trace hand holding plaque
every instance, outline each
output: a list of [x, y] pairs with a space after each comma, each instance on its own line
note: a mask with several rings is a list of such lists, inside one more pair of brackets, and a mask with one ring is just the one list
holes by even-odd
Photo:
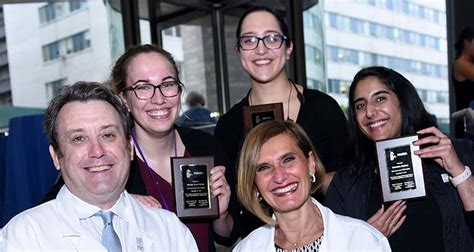
[[214, 166], [213, 157], [199, 157], [193, 158], [171, 157], [173, 177], [173, 184], [176, 206], [176, 213], [179, 218], [214, 218], [219, 215], [217, 198], [212, 197], [210, 186], [210, 169]]
[[416, 146], [412, 143], [418, 139], [418, 135], [385, 140], [376, 142], [377, 155], [379, 167], [378, 168], [384, 202], [389, 202], [397, 200], [423, 197], [426, 196], [425, 182], [424, 180], [422, 163], [420, 157], [414, 154], [414, 151], [419, 149], [419, 146]]

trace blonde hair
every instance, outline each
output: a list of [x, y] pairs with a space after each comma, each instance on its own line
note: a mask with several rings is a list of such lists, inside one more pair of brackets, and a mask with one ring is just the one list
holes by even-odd
[[269, 121], [260, 124], [250, 131], [246, 137], [242, 146], [240, 153], [237, 177], [237, 195], [242, 205], [248, 210], [260, 219], [268, 224], [272, 225], [276, 224], [270, 215], [272, 214], [271, 207], [263, 201], [259, 201], [257, 194], [258, 191], [255, 184], [256, 170], [256, 166], [259, 158], [261, 147], [270, 139], [281, 134], [285, 134], [291, 137], [295, 142], [298, 147], [308, 159], [310, 153], [313, 153], [315, 162], [315, 173], [316, 181], [312, 184], [310, 194], [317, 192], [321, 187], [325, 170], [317, 155], [316, 151], [305, 131], [300, 126], [293, 122], [287, 121]]

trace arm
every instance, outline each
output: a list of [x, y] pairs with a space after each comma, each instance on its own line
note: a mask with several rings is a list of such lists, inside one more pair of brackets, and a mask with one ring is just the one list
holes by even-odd
[[226, 180], [225, 175], [225, 166], [217, 166], [211, 169], [211, 189], [213, 197], [218, 197], [219, 207], [219, 218], [213, 221], [213, 226], [214, 232], [220, 236], [225, 237], [229, 237], [232, 230], [234, 224], [233, 219], [229, 213], [228, 214], [228, 209], [231, 192], [230, 187]]
[[471, 81], [474, 81], [474, 64], [466, 60], [462, 59], [457, 59], [454, 64], [454, 72], [456, 75], [460, 75], [467, 79]]
[[[419, 134], [433, 134], [416, 141], [415, 145], [433, 144], [431, 146], [415, 151], [415, 154], [420, 156], [422, 158], [431, 158], [447, 172], [450, 176], [454, 178], [460, 175], [465, 171], [465, 167], [458, 157], [451, 140], [439, 130], [433, 126], [416, 132]], [[474, 180], [471, 175], [469, 178], [457, 186], [456, 188], [466, 211], [470, 211], [474, 210]]]

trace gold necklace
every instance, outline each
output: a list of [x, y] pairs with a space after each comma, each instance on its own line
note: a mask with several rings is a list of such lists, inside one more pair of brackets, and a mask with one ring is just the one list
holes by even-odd
[[[282, 239], [286, 242], [292, 245], [293, 245], [294, 248], [296, 248], [298, 247], [298, 243], [299, 245], [303, 239], [307, 237], [311, 233], [313, 229], [316, 224], [313, 224], [309, 230], [308, 228], [308, 232], [304, 234], [295, 242], [293, 242], [287, 239], [280, 227], [278, 230]], [[302, 245], [304, 245], [303, 243]]]

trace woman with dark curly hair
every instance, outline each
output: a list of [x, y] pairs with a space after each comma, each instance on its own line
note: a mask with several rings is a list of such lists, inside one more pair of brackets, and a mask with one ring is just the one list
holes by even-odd
[[[472, 251], [472, 240], [464, 214], [472, 215], [474, 208], [474, 181], [470, 169], [474, 164], [474, 142], [467, 140], [451, 140], [437, 128], [431, 116], [426, 110], [414, 86], [404, 77], [396, 71], [383, 67], [369, 67], [359, 71], [354, 78], [349, 91], [349, 144], [354, 163], [350, 168], [336, 173], [328, 189], [326, 205], [336, 213], [366, 220], [376, 212], [382, 204], [380, 184], [376, 173], [377, 161], [374, 141], [417, 134], [422, 136], [413, 144], [426, 146], [413, 153], [422, 158], [427, 194], [425, 198], [406, 201], [404, 221], [397, 230], [388, 234], [391, 247], [395, 251]], [[390, 226], [397, 225], [392, 218], [387, 218], [384, 223], [371, 224]], [[449, 175], [451, 179], [446, 180]]]

